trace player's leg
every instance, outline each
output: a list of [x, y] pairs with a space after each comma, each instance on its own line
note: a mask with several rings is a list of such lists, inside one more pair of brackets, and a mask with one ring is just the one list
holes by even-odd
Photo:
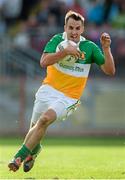
[[24, 144], [25, 142], [25, 141], [29, 139], [32, 134], [31, 128], [34, 127], [34, 126], [40, 117], [42, 113], [43, 112], [37, 113], [39, 112], [35, 112], [35, 106], [38, 106], [38, 102], [36, 105], [34, 102], [34, 105], [31, 119], [30, 124], [29, 133], [27, 133], [26, 137], [25, 135]]
[[[19, 162], [19, 159], [20, 158], [22, 162], [23, 161], [33, 149], [40, 141], [42, 139], [49, 124], [51, 124], [56, 118], [59, 119], [66, 117], [69, 113], [71, 111], [72, 113], [72, 108], [73, 110], [76, 104], [76, 100], [64, 99], [64, 96], [63, 99], [60, 101], [55, 102], [51, 105], [49, 110], [41, 116], [35, 126], [31, 128], [29, 132], [26, 139], [25, 138], [25, 143], [22, 147], [17, 153], [15, 156], [14, 162], [13, 160], [9, 165], [10, 170], [16, 171], [17, 170], [18, 170], [20, 163], [19, 164], [19, 165], [16, 163]], [[15, 163], [15, 158], [16, 159], [17, 161]]]
[[28, 149], [30, 149], [30, 151], [33, 150], [33, 149], [40, 141], [43, 137], [47, 128], [52, 122], [56, 120], [56, 112], [52, 109], [50, 109], [42, 115], [39, 119], [35, 126], [31, 128], [32, 134], [30, 138], [28, 139], [26, 139], [25, 144]]
[[[34, 156], [32, 155], [36, 155], [41, 151], [42, 145], [41, 147], [40, 141], [33, 149], [29, 155]], [[33, 131], [33, 128], [35, 125], [33, 122], [32, 125], [30, 129], [28, 134], [26, 136], [24, 142], [25, 145], [26, 141], [28, 141], [32, 135]], [[32, 130], [31, 131], [31, 129], [32, 129]], [[28, 159], [29, 159], [29, 158], [28, 157]]]
[[[69, 107], [73, 107], [71, 106], [76, 103], [77, 100], [71, 99], [64, 96], [63, 95], [63, 94], [47, 86], [48, 87], [43, 86], [45, 87], [41, 87], [37, 94], [37, 96], [35, 108], [35, 112], [41, 112], [41, 108], [42, 109], [44, 113], [46, 108], [45, 106], [46, 104], [45, 102], [47, 102], [47, 107], [48, 105], [47, 109], [50, 109], [45, 113], [42, 114], [44, 115], [41, 115], [37, 123], [32, 127], [28, 133], [28, 134], [25, 139], [25, 143], [15, 156], [14, 161], [13, 159], [12, 163], [9, 163], [9, 166], [10, 170], [16, 171], [21, 163], [32, 151], [40, 142], [40, 141], [44, 135], [47, 127], [48, 127], [48, 125], [52, 123], [56, 118], [59, 119], [66, 117], [69, 111]], [[41, 101], [43, 102], [41, 103], [43, 104], [39, 105]], [[53, 101], [53, 99], [55, 100], [57, 101]], [[47, 100], [48, 98], [48, 102]], [[38, 107], [37, 105], [38, 103]]]
[[[43, 113], [44, 112], [47, 110], [47, 103], [46, 105], [45, 101], [46, 100], [42, 101], [42, 97], [46, 97], [44, 95], [45, 90], [43, 89], [46, 89], [41, 86], [38, 90], [35, 96], [35, 98], [33, 110], [31, 121], [29, 132], [27, 134], [25, 138], [24, 143], [30, 139], [33, 132], [33, 128], [34, 129], [36, 123], [40, 117]], [[14, 160], [12, 160], [12, 162], [10, 162], [8, 166], [11, 166], [10, 170], [11, 169], [13, 168], [14, 170], [14, 167], [12, 167], [13, 161], [14, 161], [15, 164], [19, 164], [18, 165], [15, 169], [15, 171], [17, 170], [21, 163], [22, 159], [23, 159], [27, 159], [25, 158], [23, 156], [21, 160], [20, 158], [18, 158], [16, 163], [15, 161], [16, 161], [15, 159], [16, 155], [15, 154]], [[25, 155], [25, 157], [28, 157], [32, 152], [33, 151], [29, 151], [25, 146], [23, 148], [23, 145], [21, 149], [20, 147], [19, 153], [21, 153]], [[35, 151], [39, 151], [40, 147], [40, 141], [33, 149], [35, 148]], [[47, 95], [46, 98], [47, 100], [47, 96], [49, 98]], [[48, 91], [49, 90], [45, 91], [48, 92]], [[34, 127], [33, 125], [34, 123]], [[17, 154], [18, 156], [18, 153]]]
[[[49, 93], [48, 88], [47, 90], [45, 86], [41, 86], [38, 90], [35, 96], [35, 98], [33, 110], [31, 120], [29, 132], [27, 134], [25, 138], [24, 143], [25, 145], [25, 143], [30, 137], [32, 135], [33, 129], [36, 123], [43, 113], [47, 111], [48, 107], [48, 103], [47, 105], [49, 98]], [[40, 144], [39, 142], [39, 146], [40, 148]], [[45, 95], [46, 92], [46, 97]], [[35, 146], [34, 148], [36, 149]], [[46, 103], [45, 101], [46, 99]]]
[[14, 159], [10, 162], [8, 166], [10, 170], [14, 171], [14, 172], [19, 169], [19, 168], [21, 164], [24, 160], [31, 152], [35, 147], [38, 143], [39, 144], [44, 135], [47, 128], [50, 124], [56, 120], [56, 112], [54, 110], [50, 109], [42, 115], [40, 117], [36, 124], [30, 129], [27, 135], [27, 138], [25, 139], [25, 143], [16, 154], [14, 157]]
[[[57, 118], [61, 120], [61, 119], [65, 119], [68, 115], [73, 114], [71, 113], [75, 110], [79, 103], [79, 101], [73, 100], [73, 101], [66, 98], [66, 100], [64, 97], [63, 101], [64, 99], [65, 103], [56, 101], [57, 102], [52, 103], [51, 106], [52, 109], [55, 109], [57, 116]], [[23, 168], [24, 172], [27, 172], [31, 170], [34, 164], [36, 158], [40, 151], [39, 150], [39, 145], [41, 144], [39, 144], [32, 150], [31, 154], [33, 155], [29, 155], [25, 160], [23, 164]], [[36, 112], [32, 113], [35, 115], [31, 116], [35, 118], [32, 118], [32, 122], [33, 122], [37, 121], [35, 120], [36, 118], [34, 117], [37, 117]], [[38, 145], [38, 149], [37, 147]]]
[[[40, 117], [43, 112], [45, 112], [48, 108], [47, 102], [48, 104], [47, 97], [48, 97], [49, 100], [49, 96], [46, 95], [46, 96], [44, 95], [45, 91], [45, 85], [43, 89], [43, 86], [41, 86], [36, 94], [36, 100], [35, 100], [32, 114], [30, 126], [30, 130], [33, 126], [35, 126], [36, 123]], [[31, 152], [26, 158], [23, 163], [23, 168], [24, 172], [27, 172], [31, 170], [34, 164], [35, 160], [37, 156], [41, 151], [42, 149], [42, 145], [41, 147], [40, 141], [33, 149]], [[30, 131], [30, 135], [29, 133], [25, 138], [24, 143], [29, 139], [32, 134], [32, 131]], [[49, 95], [49, 93], [48, 88], [47, 90], [46, 90]], [[45, 96], [46, 98], [46, 103], [45, 100]], [[43, 98], [43, 102], [42, 100]]]
[[[29, 154], [26, 158], [23, 163], [23, 171], [26, 172], [30, 171], [33, 167], [35, 162], [35, 160], [38, 155], [41, 151], [42, 150], [42, 146], [39, 142], [31, 152], [31, 154]], [[35, 119], [39, 119], [40, 115], [40, 113], [36, 113], [34, 111], [31, 119], [30, 128], [31, 128], [36, 124], [33, 122], [38, 121]], [[25, 144], [25, 139], [24, 142]]]

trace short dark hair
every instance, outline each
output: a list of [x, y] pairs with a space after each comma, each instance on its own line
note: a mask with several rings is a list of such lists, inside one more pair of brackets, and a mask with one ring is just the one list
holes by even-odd
[[65, 16], [65, 24], [67, 24], [67, 23], [69, 19], [69, 18], [73, 18], [74, 20], [79, 21], [80, 20], [84, 26], [84, 20], [85, 20], [83, 16], [80, 14], [74, 11], [71, 10], [67, 12]]

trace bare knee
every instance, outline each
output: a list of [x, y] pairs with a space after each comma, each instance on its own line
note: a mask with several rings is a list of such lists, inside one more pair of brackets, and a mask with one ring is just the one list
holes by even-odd
[[49, 116], [45, 115], [43, 115], [40, 119], [39, 123], [41, 127], [42, 126], [47, 127], [48, 125], [52, 123], [52, 121]]
[[48, 111], [41, 116], [38, 122], [38, 126], [41, 127], [45, 127], [45, 128], [49, 126], [51, 123], [55, 121], [56, 117], [56, 113], [52, 111], [51, 113], [51, 110], [50, 110]]

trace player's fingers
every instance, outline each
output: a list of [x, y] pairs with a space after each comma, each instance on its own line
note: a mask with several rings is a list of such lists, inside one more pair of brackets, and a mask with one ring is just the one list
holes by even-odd
[[102, 33], [101, 36], [111, 36], [107, 33]]
[[78, 50], [76, 54], [78, 59], [81, 57], [81, 54]]
[[81, 55], [80, 51], [78, 51], [78, 52], [78, 56], [80, 59]]
[[101, 35], [101, 39], [103, 40], [107, 40], [110, 39], [110, 38], [109, 34], [105, 33]]
[[78, 59], [79, 57], [80, 59], [80, 52], [78, 50], [74, 49], [73, 48], [72, 55], [76, 56], [74, 57]]
[[105, 44], [110, 45], [111, 43], [111, 39], [108, 37], [103, 37], [101, 40], [101, 42], [104, 46]]
[[75, 59], [78, 59], [79, 58], [78, 54], [76, 54], [74, 55]]
[[105, 38], [104, 42], [110, 44], [111, 43], [111, 39], [109, 38]]

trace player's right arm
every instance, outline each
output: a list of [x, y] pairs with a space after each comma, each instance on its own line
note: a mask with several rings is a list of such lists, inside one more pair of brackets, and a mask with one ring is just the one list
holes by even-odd
[[79, 51], [76, 49], [77, 48], [71, 45], [68, 45], [68, 47], [60, 51], [53, 53], [43, 53], [41, 59], [40, 58], [40, 63], [41, 67], [46, 67], [53, 64], [57, 63], [58, 61], [62, 59], [66, 56], [68, 55], [72, 55], [76, 57], [76, 59], [80, 57], [80, 55]]

